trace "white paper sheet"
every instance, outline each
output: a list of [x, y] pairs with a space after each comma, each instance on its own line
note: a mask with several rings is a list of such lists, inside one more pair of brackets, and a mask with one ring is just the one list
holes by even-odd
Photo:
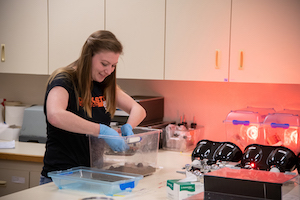
[[15, 140], [11, 140], [13, 141], [7, 141], [3, 142], [5, 141], [1, 142], [0, 143], [0, 149], [8, 149], [15, 148]]

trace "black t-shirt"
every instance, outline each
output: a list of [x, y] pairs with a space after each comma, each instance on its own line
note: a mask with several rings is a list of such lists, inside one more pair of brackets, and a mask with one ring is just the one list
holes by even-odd
[[[47, 134], [46, 151], [44, 157], [44, 166], [42, 171], [42, 175], [48, 177], [47, 173], [52, 171], [63, 170], [68, 169], [74, 167], [83, 166], [90, 167], [89, 142], [89, 138], [87, 135], [83, 134], [69, 132], [55, 127], [50, 124], [47, 119], [47, 113], [46, 104], [48, 95], [50, 91], [53, 87], [59, 86], [64, 87], [68, 91], [69, 95], [69, 99], [68, 103], [67, 110], [85, 119], [98, 123], [109, 125], [111, 120], [110, 114], [106, 110], [104, 106], [105, 102], [103, 96], [103, 84], [97, 82], [93, 82], [92, 97], [91, 101], [92, 107], [92, 118], [89, 118], [86, 113], [83, 109], [81, 105], [81, 100], [80, 96], [77, 102], [73, 85], [71, 81], [64, 77], [64, 76], [60, 74], [48, 85], [45, 96], [44, 109], [46, 117], [47, 130]], [[79, 101], [79, 110], [77, 103]]]

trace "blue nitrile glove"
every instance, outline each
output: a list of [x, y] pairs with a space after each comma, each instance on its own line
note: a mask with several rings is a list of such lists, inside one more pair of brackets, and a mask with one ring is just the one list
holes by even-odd
[[129, 124], [128, 123], [124, 124], [121, 128], [122, 137], [123, 136], [127, 136], [134, 135], [134, 134], [132, 130], [132, 126]]
[[120, 136], [118, 132], [106, 125], [102, 124], [100, 124], [100, 132], [98, 138], [103, 138], [108, 145], [110, 146], [113, 151], [119, 151], [117, 152], [124, 151], [125, 151], [129, 149], [128, 145], [126, 144], [124, 139]]

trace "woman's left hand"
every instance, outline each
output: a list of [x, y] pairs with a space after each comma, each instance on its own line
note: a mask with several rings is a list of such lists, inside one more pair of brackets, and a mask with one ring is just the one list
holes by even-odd
[[132, 130], [132, 126], [129, 124], [128, 123], [124, 124], [121, 128], [122, 137], [123, 136], [127, 136], [134, 135], [134, 134]]

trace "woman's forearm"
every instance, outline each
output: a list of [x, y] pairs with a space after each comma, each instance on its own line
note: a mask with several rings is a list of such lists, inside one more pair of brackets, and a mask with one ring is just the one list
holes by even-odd
[[138, 104], [136, 105], [138, 106], [134, 106], [131, 110], [129, 114], [129, 119], [128, 117], [127, 123], [131, 125], [132, 127], [133, 128], [139, 125], [143, 120], [146, 116], [146, 112], [144, 108]]
[[99, 134], [100, 129], [100, 125], [96, 123], [86, 120], [76, 115], [71, 112], [65, 110], [61, 110], [61, 111], [52, 112], [51, 114], [47, 114], [47, 117], [50, 124], [58, 128], [71, 132], [72, 132], [91, 135], [98, 136]]

